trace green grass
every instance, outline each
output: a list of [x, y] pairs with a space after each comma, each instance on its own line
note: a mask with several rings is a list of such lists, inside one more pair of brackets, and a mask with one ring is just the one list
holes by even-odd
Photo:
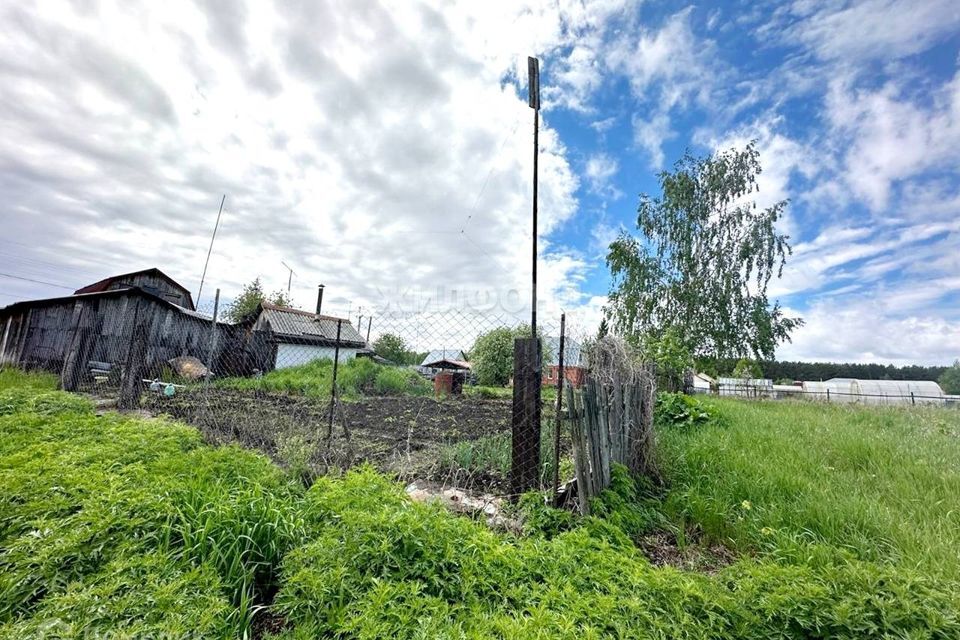
[[[526, 535], [501, 534], [434, 505], [410, 503], [400, 486], [367, 467], [319, 480], [308, 490], [261, 457], [238, 449], [205, 447], [194, 429], [164, 421], [108, 413], [98, 417], [83, 399], [54, 391], [38, 381], [31, 390], [0, 381], [0, 626], [0, 638], [57, 637], [243, 637], [261, 605], [288, 621], [281, 638], [933, 638], [960, 638], [957, 542], [957, 414], [778, 404], [719, 402], [713, 417], [664, 428], [660, 436], [662, 469], [671, 487], [664, 495], [617, 472], [615, 487], [596, 501], [593, 518], [580, 519], [540, 506], [537, 497], [525, 497], [520, 510], [531, 515]], [[712, 574], [652, 566], [633, 540], [663, 525], [685, 534], [698, 530], [741, 551], [739, 561]]]
[[660, 460], [673, 487], [665, 506], [675, 519], [697, 524], [711, 537], [743, 551], [755, 550], [794, 562], [844, 556], [920, 570], [929, 575], [960, 580], [960, 412], [941, 409], [869, 408], [794, 402], [747, 402], [711, 401], [721, 414], [723, 425], [712, 424], [694, 428], [669, 428], [659, 431]]
[[[511, 400], [513, 396], [513, 387], [501, 387], [474, 385], [465, 385], [463, 388], [464, 395], [470, 397], [477, 397], [487, 399], [504, 399]], [[553, 386], [544, 386], [541, 390], [541, 397], [543, 402], [547, 405], [552, 405], [556, 400], [556, 388]]]
[[[355, 358], [338, 365], [337, 378], [338, 393], [342, 398], [355, 399], [365, 395], [429, 395], [432, 391], [432, 385], [413, 369], [380, 365], [367, 358]], [[217, 381], [216, 385], [232, 388], [296, 394], [324, 398], [330, 398], [333, 373], [333, 361], [328, 359], [320, 359], [303, 365], [274, 370], [258, 378], [228, 378]]]
[[4, 379], [0, 387], [0, 500], [0, 638], [13, 638], [121, 634], [125, 637], [235, 637], [248, 628], [254, 605], [275, 588], [273, 571], [287, 548], [303, 540], [295, 505], [300, 489], [266, 459], [238, 449], [214, 449], [204, 446], [196, 430], [159, 420], [146, 420], [114, 414], [94, 415], [90, 403], [76, 396], [50, 390], [38, 379], [32, 391]]
[[56, 389], [58, 384], [58, 378], [54, 374], [43, 372], [28, 373], [14, 368], [0, 368], [0, 389], [10, 390], [14, 389], [29, 390], [46, 390], [51, 391]]

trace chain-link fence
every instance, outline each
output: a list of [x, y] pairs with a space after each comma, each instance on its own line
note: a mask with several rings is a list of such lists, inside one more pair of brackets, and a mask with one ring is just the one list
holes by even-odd
[[[437, 491], [453, 487], [501, 497], [517, 492], [509, 473], [518, 453], [534, 461], [524, 486], [550, 488], [556, 477], [572, 477], [569, 432], [561, 427], [555, 409], [558, 380], [576, 386], [583, 384], [584, 370], [580, 349], [587, 333], [575, 318], [567, 318], [562, 374], [560, 366], [560, 317], [539, 317], [540, 360], [530, 360], [533, 371], [514, 368], [514, 342], [533, 335], [522, 315], [488, 309], [457, 308], [401, 310], [387, 307], [349, 315], [263, 304], [231, 320], [211, 301], [195, 311], [135, 287], [5, 308], [2, 361], [58, 373], [65, 389], [94, 393], [105, 403], [170, 417], [197, 427], [211, 444], [238, 444], [261, 451], [306, 479], [366, 462], [424, 490]], [[540, 416], [530, 415], [518, 441], [512, 437], [517, 378], [539, 395]], [[558, 444], [562, 469], [556, 470]]]

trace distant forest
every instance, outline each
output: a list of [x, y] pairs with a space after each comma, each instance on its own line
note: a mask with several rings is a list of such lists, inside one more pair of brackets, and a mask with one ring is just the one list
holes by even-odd
[[[948, 366], [924, 366], [916, 365], [898, 366], [873, 363], [866, 364], [850, 363], [771, 361], [760, 361], [756, 363], [760, 367], [764, 378], [775, 380], [787, 379], [791, 380], [810, 381], [827, 380], [834, 377], [865, 379], [906, 380], [924, 380], [937, 381]], [[737, 364], [736, 359], [723, 359], [698, 362], [699, 370], [712, 376], [731, 374]]]

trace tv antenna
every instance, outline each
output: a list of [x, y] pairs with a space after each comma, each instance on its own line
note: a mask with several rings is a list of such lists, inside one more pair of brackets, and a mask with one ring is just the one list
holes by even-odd
[[280, 263], [289, 271], [288, 278], [288, 297], [290, 296], [292, 280], [292, 277], [295, 273], [293, 269], [283, 261]]

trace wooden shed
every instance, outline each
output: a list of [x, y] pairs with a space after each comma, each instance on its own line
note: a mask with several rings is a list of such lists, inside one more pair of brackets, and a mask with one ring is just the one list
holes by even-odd
[[193, 356], [220, 375], [245, 375], [264, 366], [262, 354], [248, 352], [262, 341], [250, 340], [242, 327], [220, 322], [195, 312], [191, 292], [158, 269], [149, 269], [108, 278], [79, 289], [71, 296], [18, 302], [0, 309], [0, 364], [61, 373], [68, 358], [78, 375], [94, 367], [119, 374], [127, 364], [136, 340], [140, 342], [135, 353], [145, 373], [156, 374], [164, 363], [178, 356]]
[[229, 345], [230, 329], [219, 323], [214, 325], [212, 320], [138, 288], [127, 288], [48, 299], [19, 302], [0, 309], [0, 365], [13, 365], [27, 369], [42, 369], [57, 373], [61, 371], [67, 356], [82, 341], [82, 360], [119, 367], [126, 362], [136, 327], [142, 326], [146, 337], [145, 363], [152, 368], [176, 356], [191, 355], [206, 363], [215, 362], [223, 348]]

